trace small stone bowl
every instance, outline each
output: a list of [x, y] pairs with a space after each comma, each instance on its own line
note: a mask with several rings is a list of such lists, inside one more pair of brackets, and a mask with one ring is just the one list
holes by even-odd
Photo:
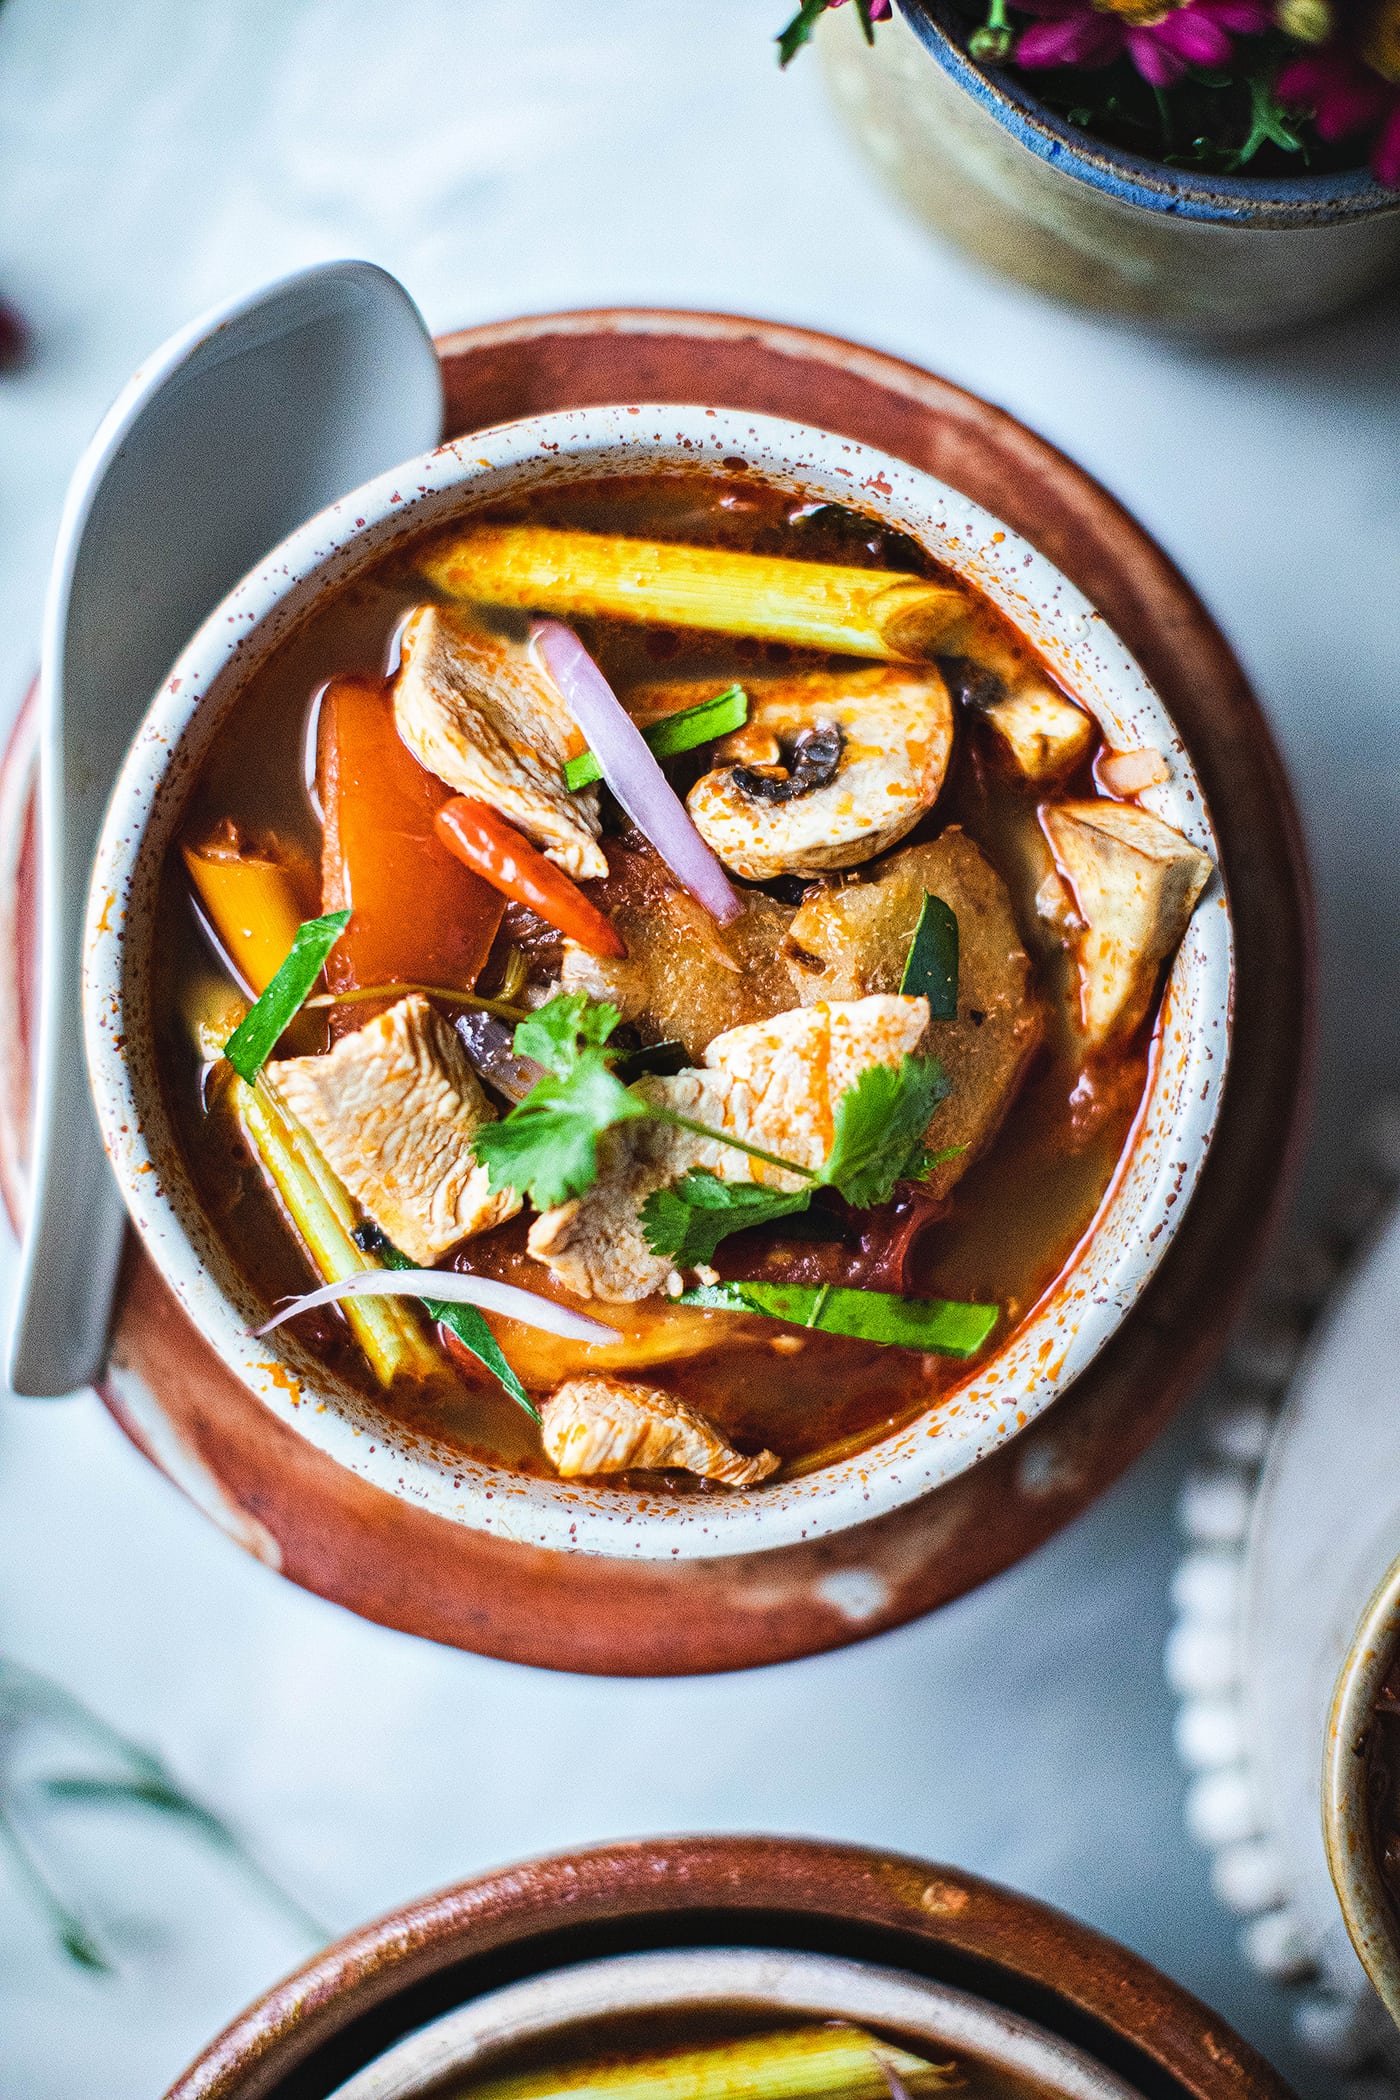
[[754, 472], [808, 498], [856, 502], [908, 534], [985, 592], [1097, 716], [1114, 747], [1152, 747], [1168, 758], [1170, 778], [1141, 799], [1220, 862], [1220, 848], [1193, 764], [1165, 707], [1130, 654], [1083, 595], [1032, 545], [930, 474], [858, 443], [777, 419], [713, 408], [613, 406], [533, 416], [446, 445], [348, 497], [294, 534], [217, 609], [186, 650], [152, 707], [117, 781], [97, 857], [86, 928], [85, 1007], [90, 1072], [104, 1141], [144, 1247], [206, 1341], [270, 1412], [328, 1456], [392, 1496], [489, 1535], [562, 1552], [671, 1563], [759, 1553], [837, 1534], [910, 1504], [997, 1450], [1069, 1387], [1119, 1329], [1179, 1230], [1218, 1121], [1230, 1050], [1234, 957], [1231, 912], [1218, 874], [1206, 890], [1167, 977], [1144, 1104], [1115, 1179], [1079, 1249], [1046, 1295], [996, 1352], [914, 1422], [853, 1457], [740, 1494], [666, 1497], [588, 1483], [521, 1478], [409, 1432], [284, 1335], [259, 1341], [252, 1332], [266, 1316], [192, 1185], [167, 1114], [155, 1054], [151, 991], [158, 878], [202, 759], [254, 670], [313, 607], [411, 535], [543, 482], [656, 468], [717, 471], [740, 456]]
[[920, 218], [984, 264], [1057, 298], [1167, 332], [1221, 339], [1270, 337], [1339, 309], [1400, 275], [1400, 193], [1378, 186], [1365, 170], [1293, 176], [1206, 175], [1126, 153], [1069, 124], [1036, 99], [1025, 74], [977, 65], [966, 53], [960, 19], [943, 0], [896, 0], [896, 12], [867, 48], [851, 10], [824, 18], [819, 40], [836, 103], [869, 156]]

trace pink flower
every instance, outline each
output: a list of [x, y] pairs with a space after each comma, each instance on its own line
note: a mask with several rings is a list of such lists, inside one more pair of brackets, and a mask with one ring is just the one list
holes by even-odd
[[1018, 8], [1041, 19], [1020, 34], [1012, 55], [1016, 63], [1030, 70], [1062, 66], [1105, 67], [1126, 52], [1141, 76], [1155, 87], [1166, 88], [1179, 82], [1191, 65], [1218, 67], [1229, 64], [1234, 55], [1233, 36], [1260, 34], [1272, 25], [1272, 11], [1266, 0], [1187, 0], [1154, 20], [1134, 22], [1089, 0], [1012, 0]]
[[1378, 184], [1400, 189], [1400, 86], [1385, 80], [1354, 53], [1337, 42], [1296, 58], [1282, 70], [1275, 88], [1280, 102], [1311, 113], [1319, 138], [1330, 143], [1365, 134], [1371, 136], [1370, 167]]
[[[870, 0], [869, 13], [872, 22], [887, 20], [891, 17], [892, 0]], [[846, 0], [828, 0], [828, 5], [833, 8], [846, 4]]]

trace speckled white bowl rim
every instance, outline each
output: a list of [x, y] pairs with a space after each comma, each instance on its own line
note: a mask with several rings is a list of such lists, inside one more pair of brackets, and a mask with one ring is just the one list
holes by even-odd
[[909, 1425], [854, 1456], [790, 1480], [740, 1492], [685, 1496], [528, 1478], [473, 1460], [405, 1427], [327, 1372], [292, 1338], [257, 1341], [250, 1332], [266, 1315], [202, 1207], [175, 1139], [156, 1072], [149, 999], [158, 872], [204, 755], [250, 675], [316, 603], [410, 535], [449, 521], [467, 505], [506, 497], [544, 481], [654, 468], [714, 469], [738, 457], [759, 475], [811, 498], [852, 502], [912, 536], [1000, 607], [1098, 719], [1115, 748], [1153, 747], [1168, 757], [1172, 777], [1140, 799], [1220, 862], [1202, 789], [1167, 711], [1130, 654], [1086, 599], [1046, 558], [983, 509], [925, 472], [854, 441], [770, 417], [707, 408], [639, 405], [551, 412], [457, 439], [356, 491], [296, 531], [213, 612], [181, 656], [143, 723], [117, 781], [96, 858], [85, 937], [84, 1002], [88, 1061], [103, 1138], [142, 1243], [201, 1334], [269, 1410], [335, 1460], [401, 1500], [505, 1539], [549, 1548], [639, 1559], [698, 1558], [769, 1550], [843, 1531], [906, 1505], [975, 1464], [1042, 1412], [1086, 1369], [1136, 1301], [1178, 1231], [1219, 1117], [1230, 1044], [1234, 937], [1220, 875], [1208, 885], [1168, 976], [1144, 1104], [1116, 1177], [1070, 1264], [1002, 1348]]

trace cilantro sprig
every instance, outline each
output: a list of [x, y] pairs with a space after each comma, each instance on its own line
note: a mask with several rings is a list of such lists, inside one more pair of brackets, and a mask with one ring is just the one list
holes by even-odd
[[648, 1106], [613, 1074], [608, 1042], [622, 1017], [612, 1004], [591, 1002], [583, 992], [559, 994], [515, 1028], [514, 1050], [545, 1067], [545, 1075], [505, 1117], [480, 1129], [473, 1142], [493, 1188], [513, 1187], [540, 1210], [548, 1210], [584, 1193], [598, 1177], [597, 1140], [609, 1127], [648, 1114]]
[[648, 1117], [736, 1150], [796, 1177], [806, 1185], [794, 1191], [725, 1180], [707, 1170], [693, 1169], [647, 1199], [640, 1212], [643, 1231], [654, 1252], [689, 1268], [709, 1262], [721, 1240], [736, 1231], [805, 1211], [817, 1190], [831, 1189], [857, 1208], [888, 1202], [898, 1181], [923, 1175], [932, 1163], [923, 1144], [930, 1117], [949, 1089], [938, 1060], [907, 1055], [898, 1067], [872, 1066], [844, 1093], [836, 1105], [832, 1147], [822, 1168], [813, 1169], [687, 1117], [623, 1085], [612, 1068], [619, 1054], [610, 1044], [620, 1019], [617, 1008], [577, 992], [557, 995], [515, 1029], [515, 1050], [545, 1067], [545, 1075], [521, 1104], [477, 1134], [476, 1147], [493, 1187], [511, 1186], [543, 1210], [583, 1195], [598, 1177], [598, 1138], [621, 1122]]

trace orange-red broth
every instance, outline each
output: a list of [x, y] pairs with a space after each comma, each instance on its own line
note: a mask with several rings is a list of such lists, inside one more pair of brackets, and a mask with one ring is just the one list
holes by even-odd
[[[912, 1294], [997, 1302], [1004, 1315], [983, 1356], [1000, 1346], [1065, 1265], [1108, 1189], [1145, 1087], [1149, 1023], [1137, 1040], [1086, 1074], [1056, 1049], [1053, 1029], [995, 1140], [917, 1237], [904, 1279]], [[864, 1447], [950, 1392], [974, 1367], [964, 1362], [650, 1300], [635, 1307], [588, 1308], [676, 1353], [634, 1372], [692, 1402], [743, 1447], [768, 1446], [799, 1470]], [[404, 611], [422, 596], [409, 549], [345, 588], [290, 636], [253, 678], [207, 758], [191, 796], [186, 835], [231, 817], [246, 833], [272, 833], [316, 862], [321, 845], [311, 766], [316, 698], [330, 676], [387, 674]], [[308, 1265], [194, 1045], [192, 1022], [219, 962], [194, 908], [178, 851], [165, 868], [157, 934], [156, 1040], [170, 1108], [194, 1182], [246, 1277], [268, 1302], [310, 1287]], [[790, 495], [753, 480], [676, 474], [563, 485], [489, 515], [939, 574], [914, 544], [865, 520], [806, 517]], [[441, 1379], [381, 1394], [338, 1311], [302, 1315], [294, 1330], [336, 1375], [373, 1396], [407, 1425], [463, 1452], [528, 1472], [549, 1473], [533, 1424], [477, 1365], [445, 1356]], [[1044, 993], [1063, 992], [1064, 960], [1039, 936], [1028, 884], [1010, 844], [1032, 801], [976, 727], [962, 724], [946, 786], [932, 814], [905, 844], [960, 822], [1006, 878]], [[763, 665], [833, 664], [781, 646], [594, 622], [580, 629], [618, 688], [666, 672], [713, 671], [717, 688]], [[722, 1273], [848, 1278], [859, 1258], [835, 1245], [775, 1246], [777, 1234], [737, 1238], [719, 1251]], [[552, 1292], [547, 1272], [524, 1253], [525, 1218], [469, 1242], [446, 1264]], [[501, 1321], [493, 1324], [525, 1383], [541, 1390], [602, 1355]], [[978, 603], [959, 649], [975, 655], [977, 630], [1025, 656], [1025, 646], [988, 605]], [[302, 1054], [325, 1043], [324, 1024], [304, 1014], [294, 1046]], [[1087, 764], [1060, 792], [1094, 792]], [[489, 991], [500, 962], [494, 951], [477, 987]]]

